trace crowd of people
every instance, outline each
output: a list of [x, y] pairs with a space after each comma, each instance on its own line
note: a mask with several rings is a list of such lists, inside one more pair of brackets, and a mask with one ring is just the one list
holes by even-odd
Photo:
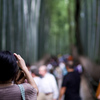
[[66, 55], [58, 57], [52, 56], [45, 65], [41, 65], [38, 69], [36, 66], [31, 66], [30, 71], [34, 80], [35, 81], [37, 85], [39, 90], [39, 94], [37, 98], [37, 100], [81, 100], [79, 92], [80, 88], [80, 76], [82, 72], [82, 67], [78, 60], [72, 59], [74, 58], [70, 55]]
[[30, 66], [29, 64], [25, 64], [25, 62], [23, 58], [19, 55], [15, 53], [14, 54], [8, 51], [2, 51], [4, 52], [0, 52], [0, 69], [1, 67], [0, 74], [0, 100], [81, 100], [79, 92], [80, 88], [80, 82], [81, 80], [80, 76], [82, 72], [82, 67], [78, 60], [76, 60], [70, 55], [66, 55], [58, 57], [52, 57], [49, 59], [47, 64], [39, 66], [39, 67]]

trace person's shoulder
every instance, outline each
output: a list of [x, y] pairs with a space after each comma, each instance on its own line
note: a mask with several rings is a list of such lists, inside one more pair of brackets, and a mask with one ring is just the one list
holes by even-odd
[[32, 79], [37, 80], [41, 80], [41, 78], [39, 77], [35, 77]]
[[68, 74], [67, 74], [63, 76], [64, 79], [68, 77], [70, 75]]
[[23, 83], [22, 85], [24, 86], [25, 92], [26, 93], [32, 93], [37, 94], [37, 93], [36, 89], [32, 87], [29, 83]]
[[[24, 86], [25, 92], [25, 96], [26, 100], [32, 100], [36, 100], [37, 96], [37, 92], [35, 88], [34, 88], [28, 83], [23, 83], [22, 85]], [[35, 99], [33, 99], [33, 98], [34, 98]]]
[[65, 75], [64, 75], [63, 79], [65, 80], [69, 80], [71, 76], [69, 72]]
[[80, 76], [80, 73], [78, 71], [74, 71], [74, 75], [75, 74]]
[[69, 71], [65, 76], [64, 74], [64, 77], [68, 77], [70, 75]]
[[47, 73], [47, 78], [49, 78], [49, 80], [55, 80], [55, 78], [53, 74], [49, 73]]
[[54, 78], [54, 75], [50, 73], [47, 73], [47, 77], [48, 76], [52, 78]]

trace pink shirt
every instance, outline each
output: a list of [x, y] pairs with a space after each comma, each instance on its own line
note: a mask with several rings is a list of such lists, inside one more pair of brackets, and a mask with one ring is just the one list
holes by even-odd
[[[18, 85], [15, 84], [10, 86], [0, 88], [0, 100], [22, 100], [21, 93], [19, 88]], [[31, 86], [31, 85], [27, 83], [23, 83], [23, 84], [25, 91], [25, 100], [37, 100], [37, 94], [36, 89]]]

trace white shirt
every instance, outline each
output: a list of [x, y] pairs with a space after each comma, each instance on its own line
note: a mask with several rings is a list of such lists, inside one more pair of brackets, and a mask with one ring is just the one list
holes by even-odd
[[46, 73], [46, 74], [41, 80], [41, 84], [43, 93], [53, 93], [53, 99], [57, 99], [58, 97], [58, 89], [57, 84], [55, 78], [52, 74], [48, 73]]
[[35, 77], [33, 78], [38, 88], [39, 92], [43, 92], [41, 90], [41, 78], [39, 77]]

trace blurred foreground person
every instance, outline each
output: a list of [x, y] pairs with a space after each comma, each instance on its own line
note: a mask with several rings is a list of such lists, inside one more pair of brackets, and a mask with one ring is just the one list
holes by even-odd
[[80, 85], [80, 74], [76, 71], [74, 71], [74, 68], [73, 61], [68, 61], [66, 65], [66, 66], [68, 73], [68, 74], [64, 76], [61, 89], [60, 92], [59, 100], [62, 100], [63, 94], [64, 96], [64, 100], [81, 100], [79, 95]]
[[56, 81], [54, 76], [46, 71], [48, 70], [47, 69], [45, 65], [41, 66], [40, 65], [39, 72], [39, 73], [42, 77], [41, 82], [42, 90], [45, 95], [45, 100], [57, 100], [58, 96], [58, 89]]
[[40, 79], [38, 69], [34, 68], [35, 69], [31, 69], [31, 73], [34, 80], [39, 90], [39, 93], [37, 97], [37, 100], [45, 100], [45, 95], [46, 94], [42, 93], [41, 86], [42, 88], [41, 83], [41, 77]]
[[[7, 51], [2, 51], [4, 52], [0, 52], [0, 100], [22, 100], [23, 97], [23, 100], [37, 100], [37, 97], [38, 89], [33, 79], [26, 66], [24, 61], [21, 56], [16, 54], [17, 53], [12, 54], [11, 52]], [[24, 83], [19, 85], [15, 84], [14, 85], [14, 80], [17, 80], [15, 79], [19, 77], [16, 76], [20, 76], [18, 74], [19, 68], [23, 71], [29, 83]], [[21, 80], [19, 80], [20, 82], [21, 84]], [[23, 96], [20, 95], [24, 94], [23, 95]], [[24, 91], [21, 91], [22, 90]]]

